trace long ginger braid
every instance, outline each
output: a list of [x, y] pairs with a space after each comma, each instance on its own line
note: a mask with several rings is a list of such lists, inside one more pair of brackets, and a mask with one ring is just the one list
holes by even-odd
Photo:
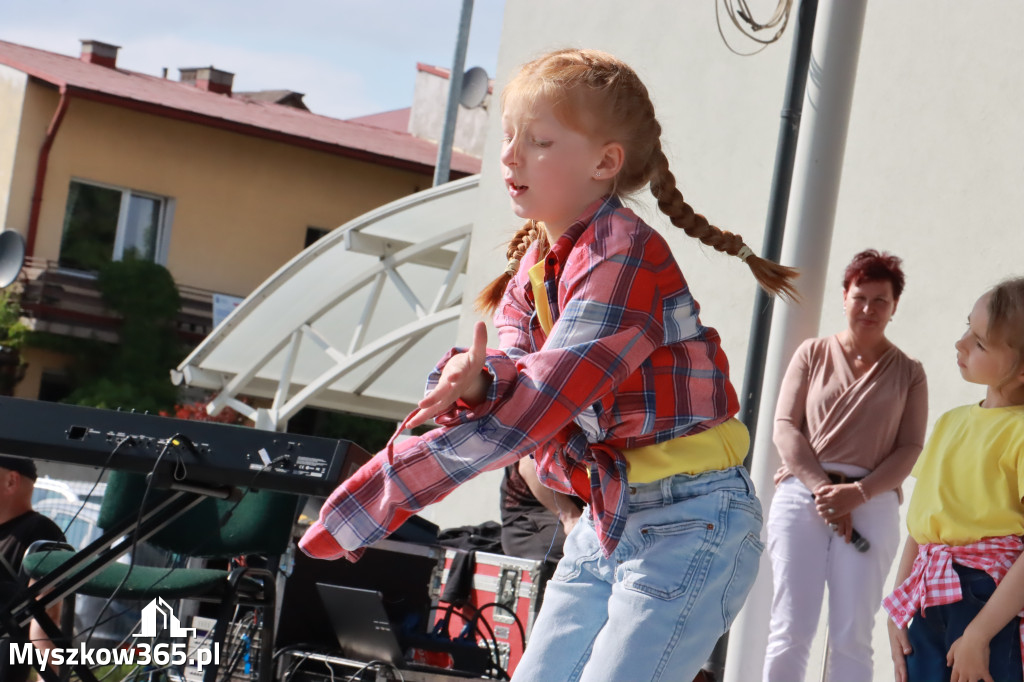
[[499, 303], [511, 279], [516, 272], [522, 259], [530, 245], [535, 241], [539, 241], [543, 249], [546, 238], [542, 227], [534, 220], [529, 220], [513, 235], [508, 244], [506, 252], [507, 263], [505, 271], [481, 291], [475, 302], [476, 308], [487, 313], [493, 313]]
[[[661, 146], [661, 132], [648, 91], [634, 70], [610, 54], [594, 50], [567, 49], [549, 53], [525, 65], [502, 92], [502, 107], [505, 111], [511, 103], [528, 111], [532, 105], [542, 101], [553, 103], [556, 113], [563, 122], [585, 134], [621, 144], [625, 153], [622, 166], [614, 179], [611, 193], [623, 196], [640, 190], [649, 183], [660, 210], [689, 235], [718, 250], [738, 257], [746, 263], [761, 286], [768, 292], [796, 299], [797, 295], [792, 281], [798, 275], [796, 270], [756, 256], [740, 236], [713, 226], [684, 200]], [[498, 305], [511, 275], [503, 274], [488, 286], [477, 299], [477, 308], [490, 312]], [[525, 237], [525, 225], [509, 243], [509, 263], [521, 256], [535, 237]], [[516, 250], [525, 241], [522, 251]]]
[[652, 170], [649, 189], [657, 201], [658, 208], [668, 217], [673, 225], [684, 230], [686, 234], [717, 250], [741, 258], [748, 266], [760, 285], [771, 294], [780, 294], [794, 300], [798, 297], [792, 281], [797, 275], [797, 270], [757, 256], [745, 244], [741, 236], [714, 226], [701, 214], [696, 213], [686, 201], [677, 186], [674, 175], [669, 169], [669, 162], [659, 145], [652, 159]]

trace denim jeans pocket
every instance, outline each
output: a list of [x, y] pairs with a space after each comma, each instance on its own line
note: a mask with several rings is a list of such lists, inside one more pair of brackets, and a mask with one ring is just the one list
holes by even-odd
[[988, 602], [996, 588], [994, 579], [983, 570], [966, 567], [959, 565], [954, 565], [955, 569], [960, 579], [962, 596], [963, 601], [974, 605], [980, 608]]
[[707, 569], [707, 564], [715, 550], [715, 524], [697, 519], [664, 524], [649, 524], [641, 527], [642, 549], [633, 561], [626, 562], [624, 566], [630, 574], [625, 583], [627, 588], [664, 600], [673, 600], [701, 581]]

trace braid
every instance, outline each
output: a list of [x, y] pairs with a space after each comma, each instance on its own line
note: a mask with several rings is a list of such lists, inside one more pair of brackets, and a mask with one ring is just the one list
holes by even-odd
[[695, 213], [692, 207], [686, 202], [677, 186], [674, 175], [669, 169], [668, 159], [659, 146], [652, 160], [653, 170], [651, 182], [651, 192], [657, 200], [658, 208], [668, 216], [673, 225], [684, 230], [688, 236], [698, 239], [703, 243], [725, 253], [736, 256], [744, 243], [741, 236], [713, 227], [703, 215]]
[[529, 247], [534, 241], [538, 241], [543, 249], [545, 245], [545, 234], [541, 226], [534, 220], [529, 220], [516, 232], [510, 240], [506, 251], [506, 257], [508, 261], [505, 271], [482, 290], [475, 301], [475, 307], [480, 311], [490, 314], [496, 309], [511, 279], [517, 271], [521, 261]]
[[[611, 194], [623, 196], [642, 190], [648, 183], [661, 211], [688, 235], [715, 249], [738, 257], [748, 265], [758, 282], [766, 291], [796, 299], [796, 290], [792, 282], [798, 271], [755, 256], [739, 235], [715, 227], [684, 200], [661, 146], [662, 129], [647, 89], [635, 71], [619, 59], [601, 51], [568, 49], [549, 53], [526, 64], [502, 92], [502, 111], [513, 101], [518, 109], [528, 110], [540, 101], [551, 104], [563, 122], [596, 139], [617, 141], [625, 151], [622, 163], [610, 186]], [[529, 243], [521, 230], [509, 245], [509, 274], [497, 280], [477, 298], [477, 306], [483, 310], [494, 310], [517, 264]]]
[[717, 250], [741, 258], [749, 267], [760, 285], [771, 294], [781, 294], [793, 300], [798, 299], [792, 281], [798, 274], [796, 270], [756, 256], [744, 242], [741, 236], [714, 226], [701, 214], [697, 214], [684, 199], [669, 168], [669, 162], [659, 144], [651, 159], [650, 189], [661, 211], [668, 216], [673, 225], [684, 230], [686, 234]]
[[535, 220], [529, 220], [518, 230], [510, 241], [506, 252], [506, 256], [509, 261], [506, 270], [510, 276], [514, 274], [518, 268], [519, 263], [529, 247], [533, 242], [539, 238], [543, 239], [543, 231]]

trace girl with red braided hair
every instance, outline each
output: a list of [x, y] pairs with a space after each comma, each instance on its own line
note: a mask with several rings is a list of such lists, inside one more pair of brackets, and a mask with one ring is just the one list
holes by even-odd
[[299, 545], [313, 557], [356, 559], [364, 546], [381, 539], [414, 512], [438, 500], [470, 477], [534, 455], [539, 479], [550, 488], [586, 499], [588, 507], [565, 542], [564, 556], [546, 588], [544, 603], [513, 679], [525, 681], [574, 680], [692, 680], [743, 603], [756, 575], [760, 554], [761, 506], [742, 463], [749, 444], [748, 432], [736, 418], [738, 402], [717, 331], [700, 323], [699, 309], [665, 240], [619, 200], [649, 185], [661, 211], [693, 238], [744, 260], [766, 290], [792, 295], [793, 271], [756, 257], [739, 236], [712, 226], [683, 200], [660, 144], [661, 129], [646, 89], [632, 69], [611, 55], [591, 50], [562, 50], [527, 63], [502, 92], [502, 166], [513, 211], [527, 221], [509, 243], [507, 270], [480, 295], [479, 306], [494, 313], [500, 348], [486, 348], [486, 326], [478, 322], [471, 347], [449, 353], [428, 380], [428, 393], [405, 424], [412, 427], [433, 418], [441, 427], [385, 450], [337, 489]]

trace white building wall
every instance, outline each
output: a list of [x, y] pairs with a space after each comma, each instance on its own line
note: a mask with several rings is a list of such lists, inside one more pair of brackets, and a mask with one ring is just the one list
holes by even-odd
[[[947, 0], [869, 2], [828, 275], [820, 334], [831, 334], [843, 329], [840, 282], [843, 268], [855, 252], [872, 246], [904, 257], [908, 285], [888, 334], [903, 350], [923, 361], [930, 384], [930, 424], [946, 409], [981, 398], [983, 389], [962, 382], [954, 364], [953, 347], [975, 298], [1001, 278], [1024, 273], [1024, 191], [1024, 129], [1018, 124], [1024, 105], [1024, 18], [1014, 0], [994, 0], [981, 6]], [[742, 233], [753, 249], [761, 249], [792, 33], [753, 57], [739, 57], [725, 48], [716, 26], [715, 3], [651, 0], [626, 6], [611, 0], [566, 1], [520, 0], [507, 3], [495, 93], [519, 64], [550, 49], [571, 45], [609, 50], [634, 66], [649, 87], [663, 127], [665, 145], [685, 198], [716, 225]], [[737, 387], [742, 386], [755, 284], [743, 265], [697, 244], [657, 216], [648, 198], [640, 197], [640, 212], [667, 234], [702, 309], [702, 321], [720, 330]], [[519, 224], [508, 207], [498, 167], [500, 116], [490, 117], [475, 235], [470, 261], [468, 293], [477, 291], [502, 269], [505, 239]], [[490, 478], [460, 492], [462, 509], [496, 509], [496, 479]], [[883, 619], [879, 616], [875, 637], [876, 679], [892, 676]], [[819, 679], [823, 635], [813, 654], [808, 680]], [[467, 306], [459, 334], [464, 343], [477, 314]], [[751, 4], [756, 16], [766, 17], [776, 3], [765, 0]], [[755, 46], [736, 38], [733, 45], [750, 52]], [[763, 409], [772, 409], [776, 396], [763, 396]], [[771, 490], [759, 491], [764, 502], [770, 501]]]
[[[413, 105], [411, 109], [408, 132], [417, 137], [437, 142], [441, 138], [445, 121], [449, 84], [449, 79], [438, 75], [430, 70], [420, 69], [417, 73], [415, 84]], [[491, 105], [492, 97], [487, 94], [482, 105], [471, 109], [459, 105], [453, 143], [454, 148], [477, 157], [481, 156], [484, 150], [488, 116], [488, 110]]]

